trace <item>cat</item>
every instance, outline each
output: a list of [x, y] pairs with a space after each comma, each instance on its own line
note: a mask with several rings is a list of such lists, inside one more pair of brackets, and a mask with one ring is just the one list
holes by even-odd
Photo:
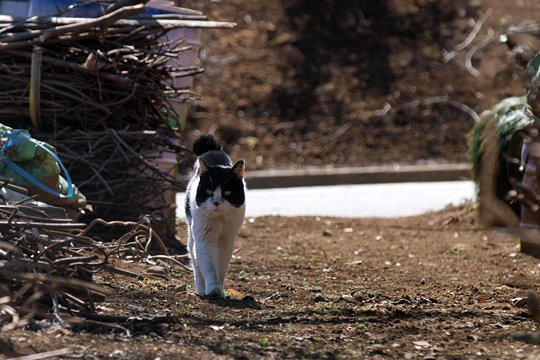
[[235, 239], [243, 222], [245, 214], [245, 196], [246, 188], [244, 179], [245, 167], [245, 162], [240, 160], [233, 165], [231, 159], [222, 149], [213, 135], [207, 134], [197, 138], [193, 145], [193, 151], [198, 157], [194, 165], [193, 175], [186, 189], [185, 211], [188, 224], [188, 251], [193, 267], [196, 295], [225, 298], [224, 283], [226, 275], [233, 252]]

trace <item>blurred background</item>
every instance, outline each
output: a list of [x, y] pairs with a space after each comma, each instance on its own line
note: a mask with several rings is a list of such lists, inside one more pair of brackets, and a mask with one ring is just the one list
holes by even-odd
[[540, 2], [533, 0], [294, 0], [288, 1], [266, 0], [191, 1], [177, 1], [178, 5], [201, 11], [211, 19], [238, 22], [236, 29], [203, 30], [200, 56], [205, 72], [196, 79], [194, 89], [201, 97], [190, 110], [187, 137], [191, 140], [198, 131], [212, 131], [226, 143], [234, 158], [246, 158], [250, 169], [359, 166], [379, 164], [465, 163], [467, 135], [477, 115], [503, 98], [524, 94], [522, 54], [537, 44], [522, 34], [507, 35], [507, 28], [537, 18], [540, 13]]

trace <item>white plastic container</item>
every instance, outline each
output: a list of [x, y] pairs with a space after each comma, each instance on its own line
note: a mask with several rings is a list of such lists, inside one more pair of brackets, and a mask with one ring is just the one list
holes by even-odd
[[28, 10], [29, 3], [25, 0], [2, 0], [0, 3], [0, 13], [4, 15], [8, 15], [12, 16], [16, 18], [26, 18]]
[[[198, 63], [198, 58], [201, 45], [201, 29], [193, 28], [178, 28], [170, 31], [163, 37], [163, 41], [166, 42], [178, 40], [182, 40], [185, 45], [188, 49], [180, 53], [178, 57], [170, 60], [169, 64], [174, 67], [179, 68], [183, 67], [196, 66]], [[168, 13], [184, 15], [203, 15], [202, 13], [194, 10], [178, 7], [171, 1], [152, 0], [147, 3], [147, 7]], [[186, 97], [180, 96], [172, 100], [172, 106], [178, 114], [178, 122], [181, 128], [185, 130], [187, 119], [187, 114], [189, 110], [189, 102], [187, 102]], [[193, 83], [193, 75], [174, 79], [172, 85], [175, 89], [186, 90], [191, 90]]]

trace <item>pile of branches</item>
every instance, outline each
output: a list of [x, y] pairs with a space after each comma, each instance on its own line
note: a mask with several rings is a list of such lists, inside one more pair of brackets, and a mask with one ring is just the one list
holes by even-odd
[[29, 129], [33, 137], [55, 146], [79, 188], [98, 215], [110, 219], [137, 220], [148, 214], [161, 214], [171, 203], [162, 196], [164, 192], [183, 187], [156, 165], [155, 158], [167, 151], [181, 158], [183, 149], [179, 144], [181, 138], [175, 122], [178, 116], [170, 101], [180, 99], [189, 100], [193, 95], [189, 89], [176, 88], [173, 80], [203, 72], [199, 67], [184, 67], [170, 60], [191, 49], [184, 39], [163, 40], [169, 31], [179, 28], [228, 27], [235, 24], [205, 21], [204, 16], [172, 15], [145, 16], [145, 1], [95, 2], [103, 4], [103, 15], [96, 18], [54, 17], [37, 17], [26, 19], [17, 19], [0, 15], [0, 122], [12, 127]]
[[514, 56], [521, 65], [526, 65], [539, 50], [540, 52], [540, 22], [536, 21], [523, 21], [522, 23], [510, 25], [505, 31], [503, 38], [509, 46]]
[[125, 18], [147, 11], [143, 4], [123, 7], [96, 19], [55, 17], [33, 18], [18, 21], [8, 16], [0, 16], [0, 41], [1, 85], [6, 91], [1, 92], [2, 116], [13, 121], [27, 121], [31, 116], [33, 127], [47, 131], [67, 127], [89, 130], [107, 127], [122, 129], [127, 126], [150, 129], [162, 126], [176, 115], [169, 105], [171, 98], [190, 92], [182, 89], [174, 89], [171, 85], [174, 78], [193, 75], [203, 70], [196, 67], [173, 68], [169, 61], [190, 48], [180, 39], [168, 42], [161, 41], [167, 32], [177, 26], [200, 25], [201, 21], [173, 20], [137, 20]]
[[[164, 258], [178, 263], [175, 257], [170, 257], [162, 240], [151, 227], [150, 221], [146, 218], [138, 222], [108, 222], [101, 219], [96, 219], [87, 225], [75, 222], [62, 215], [61, 209], [34, 202], [28, 197], [17, 202], [6, 201], [4, 189], [13, 187], [4, 181], [0, 186], [0, 283], [0, 332], [27, 325], [34, 318], [56, 320], [62, 323], [79, 323], [94, 313], [94, 303], [104, 300], [112, 291], [93, 282], [93, 275], [101, 270], [131, 276], [139, 276], [124, 270], [116, 268], [108, 261], [113, 257], [128, 258], [132, 261], [146, 261], [152, 263], [152, 258]], [[99, 240], [92, 236], [93, 228], [98, 227], [119, 227], [122, 231], [122, 235], [116, 238]], [[164, 255], [151, 256], [149, 252], [157, 250]]]
[[[98, 209], [99, 216], [108, 219], [119, 219], [119, 213], [123, 219], [136, 219], [142, 214], [147, 214], [156, 219], [162, 216], [162, 210], [170, 206], [166, 195], [169, 188], [163, 184], [177, 184], [176, 178], [157, 167], [154, 161], [166, 151], [174, 152], [174, 148], [167, 150], [167, 146], [174, 146], [168, 143], [168, 139], [157, 131], [124, 131], [108, 128], [104, 130], [91, 132], [78, 130], [71, 131], [68, 136], [52, 141], [65, 162], [70, 163], [70, 172], [74, 182], [90, 201], [92, 205]], [[161, 148], [159, 152], [155, 147]]]
[[475, 77], [480, 76], [480, 70], [473, 64], [474, 60], [481, 60], [478, 54], [491, 44], [495, 42], [502, 41], [508, 46], [518, 63], [525, 66], [540, 49], [540, 21], [524, 21], [518, 24], [512, 24], [503, 29], [495, 29], [492, 27], [483, 28], [486, 22], [493, 13], [492, 9], [488, 9], [475, 23], [471, 31], [465, 39], [451, 49], [443, 51], [443, 58], [445, 62], [453, 62], [462, 67]]

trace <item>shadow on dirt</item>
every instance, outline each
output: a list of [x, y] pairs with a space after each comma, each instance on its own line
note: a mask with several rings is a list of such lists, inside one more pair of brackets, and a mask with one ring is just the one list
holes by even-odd
[[221, 307], [235, 309], [248, 309], [246, 308], [260, 310], [262, 306], [251, 296], [245, 296], [241, 299], [227, 298], [223, 299], [217, 298], [209, 298], [208, 301], [210, 303]]
[[[340, 97], [339, 93], [348, 88], [347, 93], [356, 93], [362, 97], [380, 97], [392, 93], [395, 89], [396, 74], [390, 56], [400, 56], [400, 48], [410, 48], [413, 57], [407, 66], [426, 67], [426, 62], [421, 53], [424, 46], [439, 44], [443, 46], [455, 35], [450, 29], [451, 23], [470, 7], [463, 1], [441, 1], [412, 6], [406, 6], [396, 14], [396, 5], [387, 0], [375, 1], [347, 0], [297, 0], [283, 4], [289, 19], [289, 25], [296, 35], [296, 40], [292, 45], [303, 55], [292, 58], [295, 70], [291, 83], [276, 88], [269, 103], [274, 103], [281, 113], [280, 120], [286, 121], [310, 118], [309, 114], [327, 114], [339, 119], [347, 113], [353, 99]], [[337, 72], [342, 72], [348, 84], [340, 84], [335, 80], [338, 76]], [[431, 63], [427, 67], [439, 65]], [[304, 125], [312, 126], [308, 121]]]

